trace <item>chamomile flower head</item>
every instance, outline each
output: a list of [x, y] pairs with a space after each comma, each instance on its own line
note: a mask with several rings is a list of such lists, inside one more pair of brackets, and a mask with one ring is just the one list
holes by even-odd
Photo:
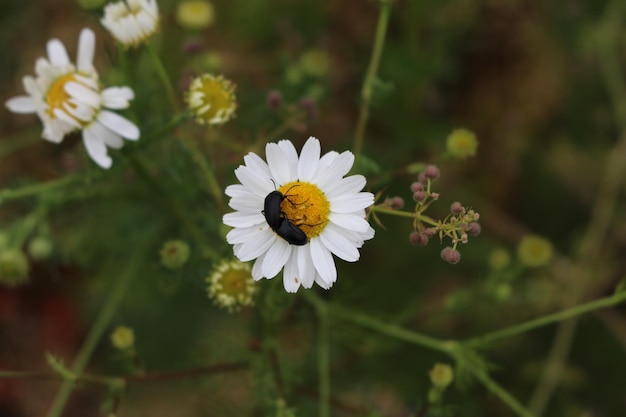
[[282, 269], [284, 286], [287, 292], [296, 292], [300, 287], [309, 288], [315, 283], [328, 290], [337, 279], [337, 271], [332, 254], [348, 262], [356, 262], [360, 256], [359, 249], [365, 241], [374, 237], [374, 231], [365, 219], [365, 209], [374, 203], [373, 193], [361, 191], [367, 182], [362, 175], [344, 176], [349, 172], [354, 162], [354, 155], [349, 150], [342, 153], [330, 152], [320, 157], [321, 148], [319, 140], [311, 136], [304, 145], [299, 156], [291, 141], [287, 140], [266, 144], [266, 161], [252, 152], [244, 157], [244, 164], [235, 170], [235, 175], [241, 183], [226, 187], [226, 194], [231, 198], [229, 204], [236, 212], [226, 214], [223, 218], [224, 223], [234, 228], [227, 234], [227, 241], [233, 245], [235, 256], [243, 262], [256, 260], [252, 269], [252, 277], [256, 280], [275, 277]]
[[189, 108], [198, 124], [206, 124], [217, 125], [225, 123], [234, 117], [236, 108], [235, 85], [231, 82], [222, 76], [216, 76], [206, 73], [193, 79], [186, 94], [185, 98]]
[[104, 10], [104, 15], [101, 21], [102, 25], [108, 30], [117, 41], [127, 47], [136, 47], [147, 40], [158, 30], [159, 24], [159, 12], [156, 0], [123, 0], [115, 3], [109, 3]]
[[110, 168], [112, 161], [108, 154], [107, 147], [118, 149], [123, 146], [123, 138], [130, 140], [138, 140], [140, 131], [131, 121], [107, 109], [125, 109], [134, 97], [133, 89], [125, 86], [119, 87], [102, 88], [98, 75], [93, 66], [93, 59], [95, 51], [95, 34], [89, 29], [83, 29], [80, 33], [76, 65], [71, 62], [63, 44], [57, 39], [50, 40], [47, 45], [48, 58], [38, 58], [35, 67], [36, 77], [25, 76], [23, 80], [24, 87], [28, 95], [11, 98], [5, 103], [8, 109], [17, 113], [37, 113], [44, 126], [42, 137], [50, 142], [59, 143], [71, 132], [81, 130], [84, 144], [91, 159], [103, 168]]
[[226, 309], [230, 312], [238, 311], [241, 307], [254, 305], [253, 298], [257, 290], [254, 280], [252, 278], [250, 265], [236, 260], [222, 260], [215, 268], [206, 280], [208, 287], [208, 294], [215, 304]]

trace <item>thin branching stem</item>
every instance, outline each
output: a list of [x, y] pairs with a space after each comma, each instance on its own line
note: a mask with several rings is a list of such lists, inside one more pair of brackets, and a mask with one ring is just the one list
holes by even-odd
[[361, 91], [361, 102], [358, 121], [355, 130], [353, 152], [358, 157], [362, 150], [364, 141], [365, 131], [369, 115], [372, 95], [383, 50], [391, 8], [391, 0], [380, 0], [380, 11], [375, 36], [374, 44], [369, 64]]
[[626, 301], [626, 292], [620, 292], [610, 296], [596, 300], [570, 308], [548, 315], [531, 320], [480, 336], [476, 337], [464, 342], [465, 345], [473, 347], [488, 345], [498, 340], [506, 338], [530, 331], [534, 329], [566, 320], [596, 310], [615, 306]]
[[[149, 250], [153, 247], [148, 242], [152, 242], [156, 234], [156, 230], [145, 234], [147, 237], [142, 245], [135, 246], [137, 250], [132, 256], [128, 257], [128, 261], [125, 267], [119, 275], [115, 283], [102, 308], [98, 314], [92, 326], [71, 367], [71, 371], [77, 375], [82, 374], [96, 347], [102, 338], [127, 290], [133, 278], [137, 276], [140, 268], [143, 265]], [[50, 417], [60, 417], [67, 402], [74, 388], [74, 383], [70, 381], [64, 381], [56, 395], [47, 416]]]

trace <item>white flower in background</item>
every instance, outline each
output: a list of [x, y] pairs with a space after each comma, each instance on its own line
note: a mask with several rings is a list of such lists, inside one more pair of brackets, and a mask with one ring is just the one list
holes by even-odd
[[234, 117], [237, 106], [235, 94], [235, 85], [230, 81], [221, 76], [216, 76], [206, 73], [193, 79], [185, 96], [189, 109], [193, 114], [196, 122], [201, 125], [205, 124], [218, 125], [225, 123]]
[[71, 63], [64, 45], [57, 39], [50, 40], [47, 44], [48, 58], [38, 58], [35, 67], [36, 77], [28, 76], [23, 77], [24, 87], [28, 95], [11, 98], [5, 103], [8, 109], [17, 113], [37, 113], [44, 126], [43, 138], [54, 143], [60, 143], [68, 133], [78, 130], [83, 130], [82, 138], [87, 151], [92, 160], [105, 169], [113, 163], [107, 152], [107, 147], [118, 149], [123, 146], [123, 138], [134, 140], [139, 139], [139, 128], [127, 119], [106, 109], [123, 109], [129, 107], [129, 100], [134, 98], [133, 90], [127, 86], [102, 89], [98, 75], [93, 66], [93, 59], [95, 51], [95, 34], [89, 29], [83, 29], [80, 34], [76, 64]]
[[[365, 209], [374, 203], [373, 193], [361, 192], [367, 181], [361, 174], [343, 178], [353, 166], [354, 156], [349, 150], [342, 153], [330, 152], [320, 157], [320, 142], [312, 136], [304, 145], [299, 157], [292, 141], [284, 140], [266, 145], [267, 162], [254, 153], [249, 153], [244, 158], [245, 165], [238, 167], [234, 172], [241, 184], [227, 186], [225, 193], [231, 197], [229, 204], [236, 212], [224, 215], [223, 223], [234, 228], [227, 234], [227, 241], [234, 246], [234, 253], [241, 262], [256, 260], [252, 269], [252, 275], [255, 280], [274, 277], [284, 268], [283, 275], [284, 287], [289, 292], [296, 292], [301, 285], [309, 289], [315, 282], [324, 289], [330, 288], [336, 280], [337, 272], [332, 254], [348, 262], [356, 262], [360, 255], [358, 250], [364, 242], [374, 236], [374, 231], [365, 219]], [[277, 233], [269, 226], [266, 216], [271, 217], [278, 209], [268, 213], [265, 209], [266, 196], [277, 190], [285, 197], [280, 204], [278, 223], [286, 227]], [[281, 234], [290, 239], [298, 235], [298, 231], [291, 231], [294, 226], [306, 235], [306, 239], [291, 245]]]
[[155, 0], [125, 0], [115, 3], [109, 3], [104, 10], [104, 15], [101, 21], [102, 25], [109, 30], [115, 39], [127, 47], [135, 47], [148, 39], [157, 31], [159, 23], [159, 15], [158, 6]]

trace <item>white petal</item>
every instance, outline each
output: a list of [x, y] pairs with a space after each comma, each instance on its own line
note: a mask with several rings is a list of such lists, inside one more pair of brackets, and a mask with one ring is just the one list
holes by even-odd
[[329, 184], [324, 190], [324, 192], [328, 199], [332, 199], [335, 197], [340, 196], [346, 194], [353, 194], [357, 192], [361, 191], [366, 184], [366, 180], [364, 176], [360, 175], [353, 175], [348, 177], [342, 178], [340, 181]]
[[82, 125], [77, 121], [70, 115], [67, 112], [60, 108], [55, 108], [53, 111], [54, 115], [63, 122], [77, 129], [82, 129]]
[[93, 62], [95, 51], [95, 36], [93, 31], [87, 28], [83, 28], [79, 36], [79, 42], [77, 56], [77, 67], [79, 72], [90, 73], [94, 71]]
[[297, 258], [294, 253], [287, 261], [284, 268], [283, 275], [283, 282], [285, 290], [290, 293], [295, 293], [299, 288], [300, 284], [300, 280], [298, 276], [298, 269]]
[[265, 277], [263, 275], [262, 272], [262, 266], [265, 255], [263, 254], [256, 260], [252, 268], [251, 274], [254, 280], [257, 281]]
[[261, 225], [266, 221], [262, 213], [251, 214], [249, 213], [234, 212], [232, 213], [228, 213], [224, 215], [222, 220], [224, 224], [228, 226], [241, 228], [244, 227], [249, 227], [257, 225]]
[[268, 166], [266, 162], [256, 154], [251, 152], [244, 156], [244, 161], [245, 165], [256, 172], [260, 176], [264, 176], [271, 179], [271, 174]]
[[272, 278], [278, 274], [285, 264], [291, 255], [292, 252], [291, 245], [281, 238], [277, 238], [274, 244], [269, 249], [266, 254], [262, 267], [262, 272], [265, 277]]
[[75, 100], [70, 98], [69, 102], [64, 102], [62, 105], [62, 109], [68, 114], [74, 118], [79, 120], [83, 122], [88, 122], [92, 120], [94, 113], [93, 108], [86, 104]]
[[310, 182], [313, 178], [317, 170], [321, 152], [321, 148], [319, 140], [311, 136], [304, 145], [301, 152], [298, 167], [298, 177], [300, 181]]
[[322, 288], [326, 290], [330, 289], [334, 283], [325, 281], [320, 275], [316, 273], [315, 276], [315, 283], [316, 283]]
[[369, 230], [370, 226], [368, 222], [362, 216], [352, 213], [341, 213], [331, 212], [329, 216], [330, 222], [343, 228], [357, 232], [363, 233]]
[[243, 228], [235, 228], [229, 231], [226, 237], [228, 243], [233, 244], [239, 244], [244, 243], [251, 239], [255, 239], [258, 237], [256, 235], [267, 233], [269, 226], [265, 225], [257, 225]]
[[123, 109], [128, 108], [130, 100], [134, 99], [134, 94], [133, 90], [129, 87], [111, 87], [104, 89], [101, 93], [103, 102], [103, 106], [110, 109]]
[[374, 201], [374, 194], [367, 192], [361, 192], [353, 195], [343, 196], [336, 199], [330, 200], [331, 206], [331, 211], [338, 213], [348, 213], [356, 211], [362, 209], [366, 208], [372, 205]]
[[331, 284], [335, 282], [337, 277], [337, 271], [330, 251], [324, 246], [319, 238], [314, 238], [310, 240], [311, 254], [316, 271], [324, 281]]
[[104, 126], [97, 121], [95, 121], [90, 125], [96, 135], [109, 147], [116, 149], [122, 148], [124, 143], [122, 137], [117, 134]]
[[79, 83], [73, 82], [67, 82], [64, 86], [64, 90], [70, 95], [96, 109], [100, 107], [102, 100], [100, 95], [95, 91]]
[[17, 113], [35, 113], [36, 111], [35, 102], [31, 96], [17, 96], [10, 99], [5, 102], [5, 106], [11, 111]]
[[228, 204], [232, 209], [250, 214], [254, 214], [258, 213], [262, 211], [264, 206], [264, 200], [254, 194], [254, 198], [249, 198], [248, 196], [236, 197], [231, 198]]
[[348, 262], [356, 262], [360, 256], [359, 252], [355, 245], [343, 235], [331, 224], [329, 224], [320, 235], [319, 237], [325, 247], [338, 257]]
[[342, 179], [342, 177], [348, 173], [354, 162], [354, 155], [349, 151], [345, 151], [337, 156], [327, 168], [322, 170], [319, 167], [314, 181], [323, 191], [327, 185], [338, 182]]
[[291, 174], [289, 165], [287, 162], [287, 156], [276, 143], [268, 143], [266, 146], [266, 157], [270, 171], [273, 177], [278, 183], [278, 185], [282, 185], [294, 180], [295, 178]]
[[140, 134], [138, 127], [133, 123], [127, 119], [115, 113], [105, 110], [101, 110], [97, 118], [98, 121], [124, 138], [131, 140], [136, 140], [139, 138]]
[[248, 241], [241, 244], [241, 246], [235, 247], [235, 254], [243, 263], [254, 259], [265, 253], [277, 240], [277, 235], [269, 229], [264, 229], [263, 232], [252, 236]]
[[111, 167], [112, 162], [111, 158], [107, 155], [107, 151], [106, 147], [102, 141], [94, 134], [92, 130], [88, 126], [83, 132], [83, 141], [86, 148], [87, 152], [93, 161], [103, 168], [107, 169]]
[[47, 51], [49, 59], [51, 64], [59, 66], [64, 66], [70, 64], [70, 61], [66, 50], [62, 42], [57, 39], [51, 39], [47, 44]]
[[309, 245], [296, 247], [297, 260], [298, 264], [299, 276], [301, 283], [304, 288], [311, 288], [314, 282], [315, 277], [316, 273], [315, 269], [310, 253], [310, 249]]
[[295, 179], [297, 175], [298, 165], [298, 154], [292, 142], [284, 139], [277, 142], [278, 145], [286, 156], [287, 158], [286, 162], [289, 166], [290, 173], [290, 178]]
[[259, 196], [265, 198], [270, 192], [274, 190], [274, 186], [270, 178], [264, 177], [263, 174], [246, 166], [239, 166], [235, 171], [235, 175], [240, 182], [250, 191]]

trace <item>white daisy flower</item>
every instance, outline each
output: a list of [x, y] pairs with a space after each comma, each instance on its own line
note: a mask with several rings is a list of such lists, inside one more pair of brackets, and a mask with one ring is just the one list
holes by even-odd
[[38, 58], [35, 67], [36, 77], [28, 76], [23, 77], [24, 87], [28, 95], [11, 98], [5, 103], [8, 109], [17, 113], [37, 113], [44, 126], [43, 138], [54, 143], [60, 143], [67, 134], [77, 130], [83, 130], [83, 141], [90, 158], [103, 168], [110, 168], [112, 161], [107, 152], [107, 147], [118, 149], [123, 146], [123, 138], [136, 141], [139, 137], [139, 128], [127, 119], [106, 109], [125, 109], [134, 97], [133, 89], [125, 86], [102, 89], [98, 75], [93, 66], [93, 59], [95, 51], [95, 34], [89, 29], [83, 29], [80, 34], [76, 64], [71, 63], [64, 45], [57, 39], [50, 40], [47, 44], [48, 58]]
[[101, 21], [102, 25], [107, 28], [115, 39], [127, 47], [135, 47], [148, 39], [157, 31], [159, 23], [159, 15], [158, 6], [155, 0], [125, 0], [115, 3], [109, 3], [104, 10], [104, 15]]
[[[354, 164], [354, 156], [349, 150], [342, 153], [330, 152], [320, 157], [320, 142], [311, 136], [305, 143], [299, 157], [292, 141], [284, 140], [266, 145], [267, 163], [255, 153], [249, 153], [244, 158], [245, 164], [234, 171], [241, 184], [227, 186], [225, 193], [231, 197], [229, 204], [236, 212], [225, 214], [222, 222], [234, 228], [227, 234], [227, 241], [234, 246], [234, 254], [242, 263], [256, 259], [251, 273], [255, 280], [274, 277], [284, 268], [283, 275], [284, 286], [287, 292], [296, 292], [301, 285], [305, 288], [311, 288], [314, 282], [325, 289], [329, 289], [337, 279], [337, 273], [332, 254], [348, 262], [356, 262], [360, 256], [358, 248], [374, 236], [374, 231], [365, 219], [365, 209], [374, 203], [373, 193], [361, 192], [367, 181], [362, 175], [354, 175], [344, 178]], [[275, 190], [282, 194], [276, 200]]]

